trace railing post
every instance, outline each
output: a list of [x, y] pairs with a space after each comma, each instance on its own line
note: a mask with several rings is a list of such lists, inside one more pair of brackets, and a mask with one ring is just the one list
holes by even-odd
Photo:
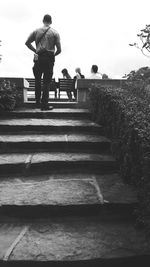
[[23, 79], [23, 101], [25, 104], [28, 100], [27, 96], [27, 92], [29, 87], [29, 82], [25, 79]]

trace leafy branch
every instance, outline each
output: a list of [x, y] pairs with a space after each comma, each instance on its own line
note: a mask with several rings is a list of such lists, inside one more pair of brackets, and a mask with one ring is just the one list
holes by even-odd
[[150, 57], [147, 53], [147, 52], [150, 53], [150, 25], [146, 25], [144, 29], [140, 30], [140, 33], [136, 35], [138, 36], [140, 40], [140, 44], [136, 43], [137, 42], [133, 43], [131, 43], [128, 45], [133, 46], [140, 50], [144, 56], [149, 57]]

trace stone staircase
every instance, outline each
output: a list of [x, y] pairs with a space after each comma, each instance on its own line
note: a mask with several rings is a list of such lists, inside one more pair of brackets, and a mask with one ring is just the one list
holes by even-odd
[[29, 105], [17, 111], [1, 114], [0, 123], [0, 266], [75, 266], [100, 267], [113, 266], [134, 266], [138, 264], [149, 267], [150, 261], [150, 244], [141, 230], [137, 230], [134, 226], [134, 211], [138, 204], [134, 189], [123, 183], [119, 175], [119, 167], [111, 152], [111, 141], [104, 136], [103, 127], [91, 121], [89, 111], [85, 109], [77, 109], [74, 103], [61, 105], [57, 102], [57, 107], [51, 111], [41, 111]]

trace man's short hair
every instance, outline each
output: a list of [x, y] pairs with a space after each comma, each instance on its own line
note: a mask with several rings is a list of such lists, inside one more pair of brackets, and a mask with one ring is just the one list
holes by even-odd
[[92, 71], [95, 73], [97, 73], [98, 69], [98, 66], [96, 65], [92, 65]]
[[50, 23], [52, 23], [52, 17], [48, 14], [46, 14], [43, 18], [43, 22]]

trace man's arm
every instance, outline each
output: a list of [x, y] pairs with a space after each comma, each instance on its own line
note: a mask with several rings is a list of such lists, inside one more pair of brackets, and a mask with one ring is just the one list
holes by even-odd
[[35, 53], [36, 53], [36, 49], [35, 48], [32, 44], [35, 40], [35, 38], [36, 32], [34, 32], [36, 31], [32, 32], [25, 43], [25, 44], [29, 49]]
[[56, 45], [57, 51], [56, 49], [55, 56], [56, 56], [61, 53], [61, 46], [60, 42], [56, 44]]
[[30, 41], [29, 43], [28, 39], [25, 44], [29, 49], [35, 53], [36, 53], [36, 50], [31, 43]]
[[59, 55], [61, 52], [61, 48], [60, 35], [57, 33], [55, 37], [56, 37], [55, 41], [56, 49], [55, 56]]

